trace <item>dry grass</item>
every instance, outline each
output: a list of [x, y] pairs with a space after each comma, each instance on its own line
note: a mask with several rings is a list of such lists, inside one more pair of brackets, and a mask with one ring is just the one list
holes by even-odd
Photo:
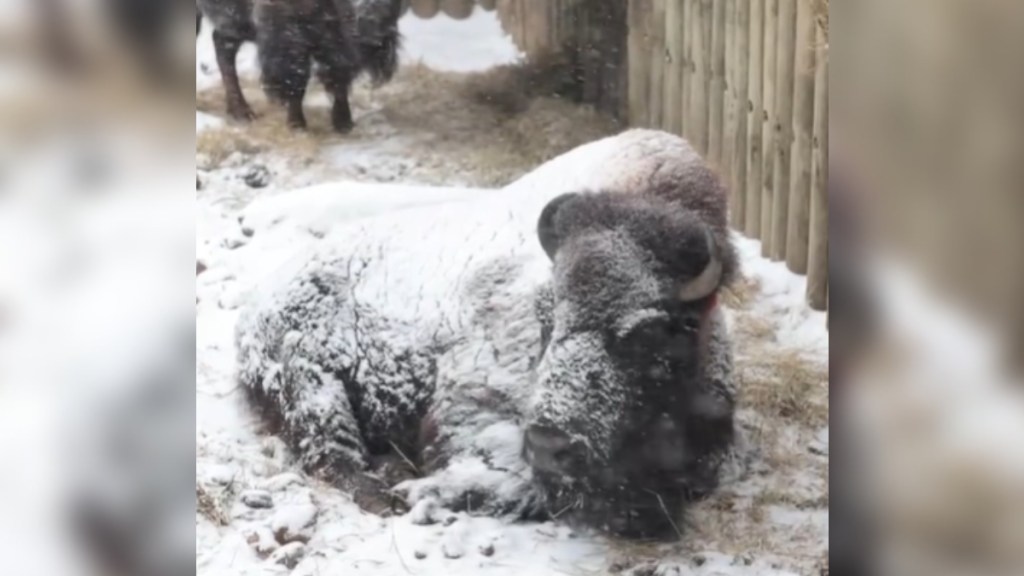
[[[233, 153], [237, 152], [247, 156], [273, 151], [300, 162], [311, 162], [316, 156], [320, 143], [331, 136], [324, 127], [329, 125], [329, 116], [326, 109], [307, 106], [307, 114], [310, 124], [310, 131], [296, 131], [287, 127], [284, 110], [267, 102], [256, 80], [242, 80], [243, 89], [258, 118], [247, 124], [231, 121], [221, 128], [205, 130], [197, 135], [196, 152], [205, 155], [207, 164], [202, 168], [211, 169], [221, 164]], [[196, 98], [197, 110], [224, 117], [224, 90], [219, 86], [197, 93]]]
[[745, 342], [770, 342], [775, 340], [775, 334], [776, 328], [769, 318], [762, 316], [751, 314], [744, 314], [736, 317], [734, 332], [738, 339]]
[[721, 296], [721, 301], [724, 306], [736, 310], [748, 310], [761, 291], [761, 284], [759, 280], [755, 278], [742, 277], [732, 283], [732, 285], [722, 291]]
[[570, 68], [562, 53], [542, 55], [531, 59], [529, 63], [518, 63], [500, 66], [468, 76], [461, 92], [469, 99], [487, 106], [501, 114], [511, 116], [525, 112], [533, 99], [541, 97], [552, 97], [573, 100], [576, 96], [577, 86], [572, 80]]
[[746, 357], [739, 362], [738, 369], [741, 386], [740, 405], [751, 408], [768, 418], [775, 417], [811, 428], [818, 428], [828, 423], [828, 376], [827, 367], [803, 357], [799, 352], [772, 350]]
[[209, 520], [214, 524], [218, 526], [228, 526], [229, 520], [217, 498], [212, 495], [200, 484], [196, 484], [197, 511], [201, 515]]
[[766, 490], [757, 494], [753, 499], [753, 504], [755, 508], [763, 508], [771, 506], [784, 506], [794, 508], [798, 510], [817, 510], [828, 509], [829, 505], [829, 495], [825, 494], [810, 498], [806, 497], [801, 497], [789, 492], [778, 490]]
[[[244, 128], [231, 125], [202, 134], [196, 150], [205, 155], [212, 169], [236, 151], [248, 154], [272, 152], [307, 165], [319, 161], [325, 148], [352, 146], [387, 146], [399, 143], [412, 168], [404, 177], [428, 184], [463, 184], [492, 187], [506, 185], [539, 164], [579, 145], [616, 132], [618, 125], [590, 108], [578, 106], [554, 94], [552, 64], [539, 68], [520, 66], [479, 74], [440, 73], [417, 64], [403, 67], [391, 82], [375, 90], [365, 83], [357, 83], [351, 97], [357, 129], [345, 136], [332, 133], [323, 89], [314, 85], [305, 104], [309, 130], [296, 132], [286, 127], [283, 111], [267, 102], [257, 82], [245, 81], [243, 89], [259, 119]], [[223, 116], [224, 91], [219, 87], [198, 93], [197, 109]]]

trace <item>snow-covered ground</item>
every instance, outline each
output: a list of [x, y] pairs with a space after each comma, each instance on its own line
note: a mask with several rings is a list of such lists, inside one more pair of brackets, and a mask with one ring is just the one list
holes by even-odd
[[[357, 129], [350, 137], [281, 135], [270, 117], [243, 128], [220, 119], [222, 103], [207, 29], [197, 46], [197, 124], [201, 190], [197, 192], [197, 256], [206, 269], [197, 276], [196, 487], [200, 510], [196, 517], [196, 566], [199, 574], [420, 574], [424, 575], [607, 574], [815, 574], [828, 546], [827, 334], [824, 315], [810, 311], [804, 303], [805, 280], [789, 273], [783, 264], [762, 260], [757, 242], [737, 237], [747, 278], [726, 305], [737, 342], [737, 368], [746, 392], [741, 400], [741, 417], [762, 455], [751, 474], [694, 509], [683, 542], [662, 544], [615, 541], [555, 524], [515, 524], [457, 513], [434, 525], [416, 525], [409, 516], [383, 518], [361, 511], [346, 494], [301, 474], [280, 441], [266, 435], [241, 401], [234, 379], [233, 329], [244, 294], [291, 255], [319, 241], [330, 228], [357, 219], [493, 194], [516, 195], [517, 183], [495, 189], [536, 166], [526, 141], [491, 149], [483, 144], [497, 128], [464, 111], [463, 102], [452, 102], [442, 124], [396, 109], [441, 96], [430, 91], [459, 85], [460, 76], [430, 74], [420, 66], [376, 93], [358, 87], [353, 100]], [[478, 10], [470, 19], [456, 22], [441, 16], [427, 23], [408, 14], [400, 24], [407, 37], [404, 56], [429, 66], [464, 72], [507, 63], [519, 56], [492, 13]], [[248, 46], [239, 60], [249, 79], [247, 93], [258, 110], [254, 52]], [[544, 112], [530, 108], [518, 122], [548, 123]], [[322, 110], [328, 103], [313, 93], [306, 107]], [[513, 166], [496, 179], [492, 165]], [[574, 137], [592, 140], [581, 124]], [[453, 125], [465, 125], [464, 133], [445, 132]], [[472, 56], [464, 55], [464, 39], [473, 45]], [[307, 543], [279, 544], [296, 538]], [[453, 148], [463, 138], [471, 145]]]

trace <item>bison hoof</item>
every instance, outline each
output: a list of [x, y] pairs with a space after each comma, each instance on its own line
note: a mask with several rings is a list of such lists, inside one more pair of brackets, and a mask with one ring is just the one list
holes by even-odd
[[229, 117], [237, 121], [244, 122], [249, 122], [254, 120], [259, 116], [247, 105], [228, 106], [228, 113]]
[[346, 121], [337, 121], [333, 122], [333, 126], [335, 131], [340, 134], [347, 134], [351, 132], [354, 128], [354, 122], [350, 120]]

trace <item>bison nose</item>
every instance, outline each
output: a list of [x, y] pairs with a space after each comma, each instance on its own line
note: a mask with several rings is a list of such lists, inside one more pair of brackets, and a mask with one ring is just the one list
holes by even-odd
[[532, 466], [537, 469], [546, 472], [571, 475], [578, 472], [585, 462], [585, 453], [581, 443], [573, 440], [562, 431], [549, 427], [538, 425], [531, 425], [526, 432], [525, 442]]

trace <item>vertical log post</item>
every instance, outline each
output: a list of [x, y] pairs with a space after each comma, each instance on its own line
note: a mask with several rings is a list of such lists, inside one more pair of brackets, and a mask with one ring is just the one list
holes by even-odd
[[734, 122], [731, 166], [732, 174], [732, 192], [737, 201], [733, 204], [734, 227], [742, 232], [746, 228], [748, 206], [746, 190], [747, 178], [748, 99], [749, 81], [749, 25], [751, 0], [736, 0], [733, 48], [733, 106]]
[[653, 0], [649, 25], [650, 42], [649, 47], [650, 69], [650, 89], [648, 105], [649, 113], [649, 125], [653, 128], [664, 128], [664, 107], [663, 103], [664, 97], [666, 70], [665, 43], [665, 27], [666, 5], [670, 0]]
[[471, 15], [475, 5], [475, 0], [440, 0], [440, 9], [443, 13], [456, 20], [462, 20], [467, 18]]
[[629, 120], [632, 125], [639, 126], [648, 126], [647, 104], [649, 100], [649, 76], [648, 72], [650, 61], [647, 48], [647, 23], [652, 5], [652, 0], [629, 0], [629, 34], [628, 38], [629, 52]]
[[726, 0], [713, 0], [713, 6], [711, 40], [712, 47], [711, 60], [711, 75], [708, 98], [709, 106], [709, 150], [707, 156], [708, 160], [721, 175], [722, 167], [724, 107], [725, 63]]
[[747, 138], [745, 190], [746, 198], [744, 230], [749, 238], [761, 238], [762, 161], [762, 128], [764, 123], [762, 94], [763, 78], [764, 0], [751, 0], [749, 17], [748, 38], [749, 38], [747, 124]]
[[779, 0], [779, 17], [777, 37], [775, 105], [777, 115], [774, 128], [775, 136], [771, 246], [770, 257], [774, 260], [782, 260], [786, 259], [790, 180], [790, 157], [792, 145], [793, 119], [794, 71], [797, 9], [797, 0]]
[[708, 88], [711, 69], [711, 52], [712, 0], [693, 0], [693, 16], [691, 29], [695, 67], [692, 81], [690, 115], [693, 137], [691, 142], [700, 153], [706, 157], [709, 150], [709, 107], [708, 103], [709, 93]]
[[685, 62], [683, 38], [684, 33], [683, 24], [683, 3], [679, 0], [667, 0], [664, 23], [665, 27], [666, 69], [663, 104], [664, 108], [663, 119], [663, 125], [666, 130], [675, 134], [682, 134], [682, 118], [683, 114], [682, 97], [682, 79]]
[[694, 69], [694, 65], [692, 45], [691, 23], [694, 18], [694, 0], [683, 0], [683, 17], [680, 28], [680, 33], [683, 45], [683, 60], [681, 94], [681, 109], [682, 133], [688, 140], [692, 139], [690, 119], [691, 93], [691, 85]]
[[816, 26], [816, 59], [817, 67], [814, 84], [815, 96], [813, 126], [813, 159], [811, 181], [810, 236], [808, 264], [807, 300], [811, 308], [817, 310], [827, 310], [828, 304], [827, 292], [828, 276], [828, 213], [827, 192], [829, 169], [829, 121], [828, 78], [828, 49], [824, 31], [820, 26]]
[[763, 74], [762, 97], [763, 101], [762, 122], [762, 162], [761, 207], [762, 212], [760, 238], [762, 242], [762, 256], [767, 257], [771, 254], [772, 240], [772, 215], [774, 200], [773, 188], [774, 178], [775, 125], [776, 121], [775, 100], [776, 85], [775, 76], [778, 28], [778, 4], [780, 0], [765, 0], [765, 21], [763, 45]]
[[440, 10], [440, 4], [438, 0], [411, 0], [410, 4], [410, 8], [414, 15], [422, 19], [430, 19], [437, 15]]
[[786, 256], [787, 267], [794, 273], [806, 275], [808, 264], [812, 154], [812, 137], [815, 101], [815, 35], [816, 25], [812, 0], [798, 0], [798, 13], [796, 33], [795, 77], [793, 107], [793, 141], [791, 167], [791, 177]]

